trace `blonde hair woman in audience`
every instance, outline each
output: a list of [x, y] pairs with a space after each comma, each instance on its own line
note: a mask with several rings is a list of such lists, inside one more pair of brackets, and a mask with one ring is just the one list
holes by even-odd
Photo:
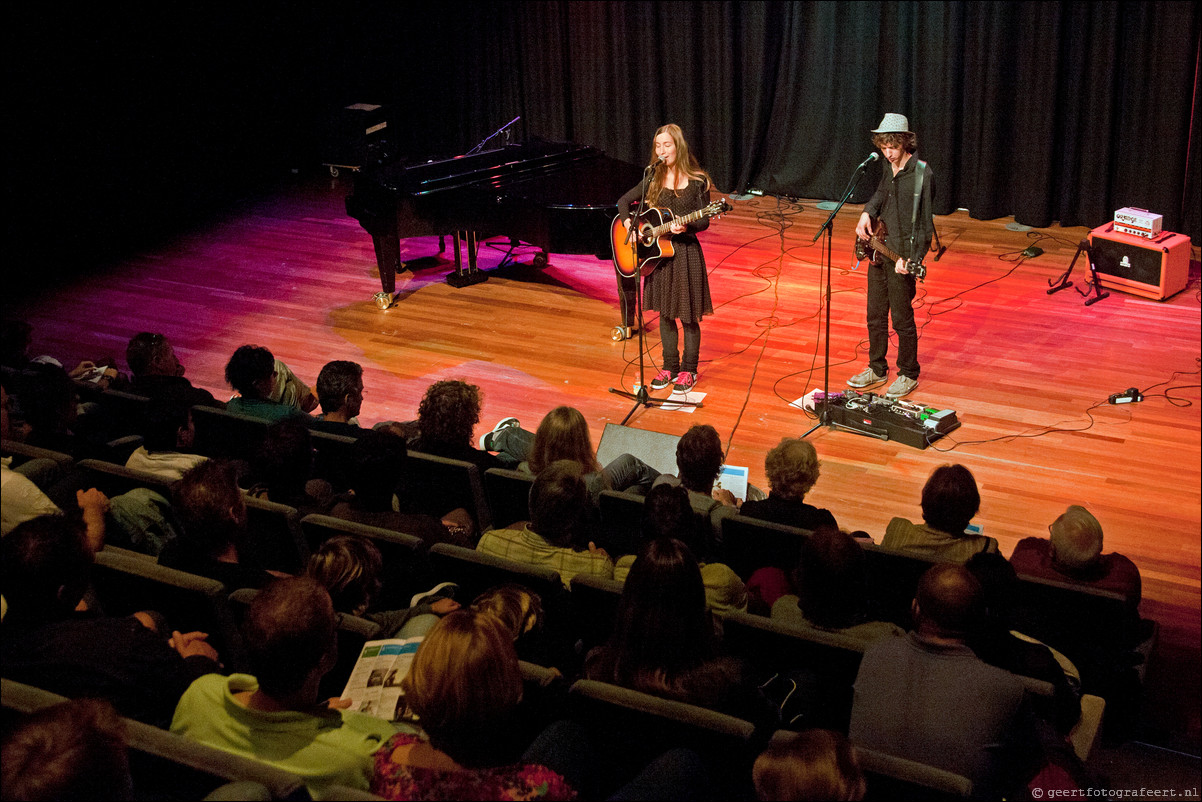
[[863, 799], [866, 792], [866, 784], [853, 748], [845, 737], [834, 731], [815, 729], [802, 732], [785, 739], [774, 740], [755, 761], [753, 768], [753, 780], [758, 800], [833, 800], [854, 801]]
[[511, 764], [503, 751], [513, 738], [512, 716], [522, 696], [522, 681], [511, 632], [492, 614], [462, 609], [443, 618], [424, 639], [402, 684], [408, 707], [415, 713], [426, 737], [398, 733], [376, 753], [372, 792], [387, 798], [413, 800], [438, 799], [575, 799], [576, 793], [563, 776], [543, 765], [525, 761]]

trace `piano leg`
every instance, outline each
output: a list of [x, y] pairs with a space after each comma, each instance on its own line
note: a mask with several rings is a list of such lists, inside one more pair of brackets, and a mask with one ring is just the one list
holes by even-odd
[[[454, 231], [453, 240], [455, 267], [455, 271], [447, 276], [447, 283], [457, 288], [478, 284], [487, 280], [488, 276], [478, 269], [477, 257], [478, 253], [477, 232], [469, 231]], [[464, 272], [461, 244], [466, 245], [468, 260], [468, 269]]]

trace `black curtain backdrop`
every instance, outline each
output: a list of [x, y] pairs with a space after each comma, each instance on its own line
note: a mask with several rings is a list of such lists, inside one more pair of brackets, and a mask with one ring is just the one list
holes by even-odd
[[[872, 150], [869, 132], [887, 110], [906, 114], [919, 136], [919, 153], [939, 174], [938, 213], [964, 208], [983, 220], [1011, 215], [1026, 225], [1100, 225], [1125, 205], [1163, 213], [1165, 228], [1199, 237], [1198, 132], [1199, 12], [1186, 2], [789, 3], [569, 2], [455, 6], [452, 19], [429, 20], [440, 34], [427, 40], [428, 57], [447, 66], [445, 108], [455, 108], [459, 145], [464, 149], [519, 114], [523, 133], [593, 144], [634, 163], [649, 157], [651, 136], [658, 124], [677, 122], [723, 191], [759, 190], [799, 197], [837, 199], [855, 166]], [[865, 201], [874, 174], [855, 198]]]
[[[1200, 14], [1190, 2], [477, 2], [440, 3], [298, 2], [155, 4], [132, 2], [71, 10], [22, 3], [5, 12], [6, 104], [10, 150], [6, 190], [12, 259], [56, 257], [68, 271], [77, 251], [92, 254], [174, 229], [296, 169], [321, 169], [323, 137], [342, 105], [381, 102], [392, 110], [392, 143], [403, 155], [422, 159], [460, 154], [518, 115], [520, 136], [577, 141], [639, 164], [650, 158], [654, 128], [676, 121], [721, 189], [835, 200], [871, 147], [869, 132], [888, 110], [907, 115], [919, 137], [919, 153], [938, 174], [937, 213], [964, 208], [983, 220], [1011, 215], [1027, 225], [1101, 225], [1126, 205], [1162, 213], [1165, 227], [1200, 239]], [[853, 200], [864, 201], [876, 181], [878, 162]]]

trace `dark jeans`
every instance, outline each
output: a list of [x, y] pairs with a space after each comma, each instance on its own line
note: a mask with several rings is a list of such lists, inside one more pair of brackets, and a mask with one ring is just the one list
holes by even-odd
[[673, 374], [683, 371], [696, 374], [698, 370], [701, 334], [700, 323], [680, 321], [684, 332], [684, 357], [682, 366], [679, 351], [679, 336], [675, 319], [669, 319], [661, 316], [659, 324], [662, 348], [663, 369]]
[[889, 322], [892, 317], [892, 325], [898, 336], [897, 370], [899, 374], [916, 380], [920, 372], [917, 351], [918, 340], [912, 304], [916, 291], [916, 281], [913, 275], [898, 274], [892, 264], [884, 266], [873, 264], [869, 267], [867, 279], [867, 326], [869, 334], [869, 366], [877, 375], [884, 376], [888, 370]]

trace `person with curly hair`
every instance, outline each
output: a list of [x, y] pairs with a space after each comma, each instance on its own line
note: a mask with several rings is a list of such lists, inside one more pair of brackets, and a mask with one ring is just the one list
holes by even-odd
[[818, 480], [821, 464], [814, 446], [808, 441], [800, 438], [784, 438], [765, 457], [765, 470], [770, 486], [769, 497], [763, 500], [745, 502], [739, 511], [743, 515], [789, 526], [812, 530], [824, 526], [838, 528], [835, 518], [829, 510], [818, 508], [804, 502], [804, 498]]
[[248, 344], [237, 348], [225, 367], [225, 380], [239, 395], [226, 404], [229, 411], [275, 422], [299, 413], [308, 413], [317, 406], [318, 401], [309, 388], [281, 361], [275, 358], [271, 351], [261, 346]]
[[411, 444], [413, 450], [446, 458], [470, 462], [476, 465], [481, 473], [490, 468], [512, 468], [517, 462], [510, 463], [484, 450], [473, 447], [473, 430], [480, 420], [482, 405], [482, 394], [479, 387], [461, 380], [441, 380], [429, 386], [418, 408], [418, 426], [420, 433]]

